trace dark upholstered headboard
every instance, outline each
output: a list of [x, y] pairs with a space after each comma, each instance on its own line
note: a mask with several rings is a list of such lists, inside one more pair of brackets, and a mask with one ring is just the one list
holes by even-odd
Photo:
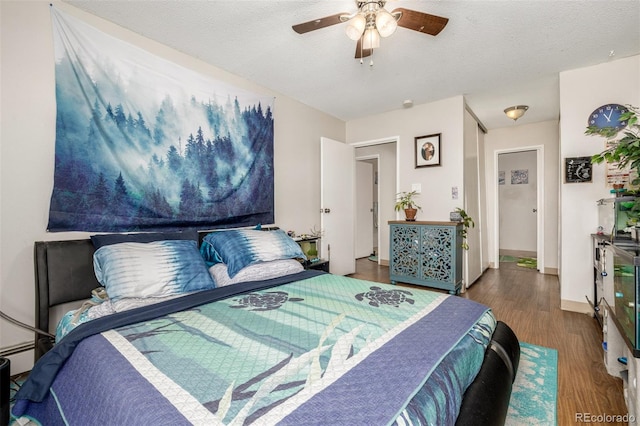
[[[74, 301], [89, 299], [92, 290], [100, 285], [96, 279], [93, 268], [93, 254], [95, 250], [90, 238], [85, 240], [79, 240], [36, 242], [34, 247], [35, 279], [35, 315], [36, 327], [44, 331], [49, 331], [50, 321], [50, 308]], [[41, 345], [46, 345], [48, 339], [36, 334], [36, 343], [35, 358], [36, 360], [48, 349]]]

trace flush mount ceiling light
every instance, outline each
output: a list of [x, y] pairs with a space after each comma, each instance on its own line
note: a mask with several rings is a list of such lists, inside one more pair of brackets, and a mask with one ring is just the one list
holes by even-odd
[[529, 107], [525, 105], [516, 105], [518, 106], [513, 106], [505, 109], [504, 112], [508, 118], [512, 119], [516, 121], [523, 116], [528, 109]]

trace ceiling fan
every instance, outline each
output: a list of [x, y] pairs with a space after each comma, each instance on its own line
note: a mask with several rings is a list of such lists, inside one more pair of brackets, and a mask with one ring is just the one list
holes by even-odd
[[403, 8], [398, 8], [389, 13], [385, 8], [386, 0], [356, 0], [358, 12], [352, 13], [340, 13], [292, 26], [293, 30], [301, 34], [345, 22], [347, 23], [346, 32], [348, 37], [357, 42], [355, 58], [360, 59], [370, 56], [375, 48], [379, 48], [380, 37], [387, 37], [394, 33], [398, 26], [434, 36], [440, 33], [448, 22], [448, 18], [433, 15]]

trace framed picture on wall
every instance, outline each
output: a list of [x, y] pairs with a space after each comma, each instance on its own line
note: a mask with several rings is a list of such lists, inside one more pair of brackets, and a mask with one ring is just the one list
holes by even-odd
[[440, 133], [430, 135], [415, 137], [415, 168], [434, 166], [439, 166], [441, 161], [440, 145], [441, 135]]
[[573, 183], [592, 182], [592, 168], [591, 157], [586, 156], [584, 157], [569, 157], [565, 158], [565, 183]]
[[517, 170], [512, 170], [511, 173], [511, 184], [513, 185], [524, 184], [528, 184], [528, 169], [521, 169]]

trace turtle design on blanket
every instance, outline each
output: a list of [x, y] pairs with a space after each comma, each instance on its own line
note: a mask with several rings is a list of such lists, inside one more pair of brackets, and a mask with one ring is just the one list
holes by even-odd
[[360, 301], [367, 299], [369, 300], [369, 305], [376, 307], [380, 307], [380, 305], [388, 305], [396, 307], [403, 303], [415, 304], [415, 301], [406, 295], [410, 296], [414, 295], [410, 291], [393, 289], [394, 290], [385, 290], [376, 286], [372, 286], [368, 292], [356, 294], [355, 298]]
[[294, 297], [290, 298], [287, 292], [281, 291], [271, 291], [273, 292], [257, 293], [250, 293], [234, 300], [239, 305], [229, 306], [232, 308], [253, 308], [252, 311], [264, 311], [277, 309], [284, 305], [287, 302], [298, 302], [305, 299]]

